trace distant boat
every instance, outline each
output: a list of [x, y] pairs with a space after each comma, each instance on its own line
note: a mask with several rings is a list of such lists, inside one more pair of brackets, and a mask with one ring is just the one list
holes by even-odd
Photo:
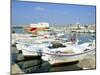
[[12, 33], [12, 44], [15, 44], [16, 42], [16, 40], [20, 39], [24, 38], [22, 39], [27, 39], [31, 38], [32, 34], [24, 34]]

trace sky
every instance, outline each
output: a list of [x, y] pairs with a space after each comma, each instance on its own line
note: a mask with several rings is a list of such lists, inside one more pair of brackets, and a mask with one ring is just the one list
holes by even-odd
[[77, 22], [81, 23], [82, 24], [95, 24], [95, 20], [96, 8], [95, 6], [84, 5], [80, 5], [66, 4], [49, 3], [31, 2], [26, 2], [20, 1], [22, 2], [18, 1], [14, 1], [16, 0], [12, 1], [11, 15], [12, 21], [12, 25], [24, 25], [33, 23], [44, 22], [48, 22], [50, 24], [60, 25], [75, 24]]

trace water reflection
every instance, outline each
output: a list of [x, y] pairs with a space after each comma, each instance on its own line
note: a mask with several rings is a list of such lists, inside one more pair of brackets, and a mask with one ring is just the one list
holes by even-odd
[[82, 68], [78, 67], [77, 66], [77, 62], [75, 63], [67, 64], [67, 63], [62, 65], [56, 66], [52, 66], [47, 62], [40, 59], [29, 59], [31, 60], [27, 60], [16, 62], [22, 70], [23, 71], [26, 73], [37, 73], [50, 72], [63, 71], [68, 71], [75, 70], [79, 70]]
[[32, 73], [39, 72], [37, 73], [42, 72], [48, 72], [50, 68], [50, 64], [49, 63], [44, 61], [40, 59], [34, 59], [32, 60], [27, 60], [29, 61], [25, 60], [20, 62], [17, 62], [17, 63], [22, 70], [26, 73]]

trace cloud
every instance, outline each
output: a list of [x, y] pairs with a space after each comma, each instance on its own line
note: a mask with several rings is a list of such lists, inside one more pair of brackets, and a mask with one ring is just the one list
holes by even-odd
[[34, 9], [38, 11], [44, 11], [46, 9], [42, 7], [35, 7]]

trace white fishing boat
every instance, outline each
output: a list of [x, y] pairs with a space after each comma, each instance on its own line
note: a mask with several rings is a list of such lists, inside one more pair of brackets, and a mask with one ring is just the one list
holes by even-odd
[[22, 50], [22, 54], [25, 56], [41, 56], [42, 54], [42, 49], [46, 47], [52, 46], [52, 44], [48, 43], [35, 43], [33, 44], [16, 44], [18, 50]]
[[26, 38], [32, 36], [32, 34], [23, 34], [13, 33], [12, 35], [12, 39], [24, 38]]
[[21, 39], [16, 41], [16, 44], [17, 50], [22, 50], [22, 54], [25, 56], [40, 56], [42, 52], [42, 48], [46, 47], [50, 47], [52, 45], [51, 42], [54, 41], [54, 38], [36, 38], [38, 39], [34, 38], [36, 39]]
[[16, 40], [25, 39], [32, 39], [32, 36], [31, 38], [32, 34], [23, 34], [13, 33], [12, 36], [12, 45], [16, 43]]
[[95, 46], [94, 42], [92, 43], [84, 43], [80, 45], [76, 45], [63, 48], [53, 48], [55, 49], [51, 48], [53, 49], [48, 48], [44, 48], [43, 52], [43, 56], [41, 58], [46, 61], [47, 61], [52, 65], [54, 65], [58, 63], [65, 63], [78, 61], [84, 58], [84, 56], [88, 55], [89, 54], [95, 53]]

